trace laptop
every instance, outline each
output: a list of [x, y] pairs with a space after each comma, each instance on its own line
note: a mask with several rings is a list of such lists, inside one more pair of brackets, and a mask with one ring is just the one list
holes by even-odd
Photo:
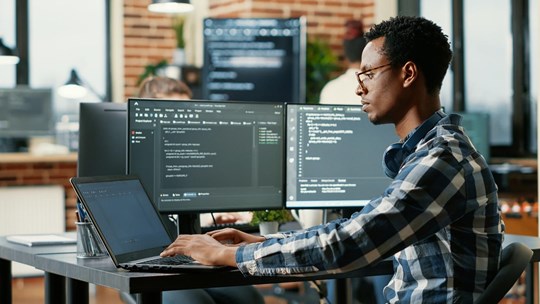
[[181, 256], [162, 258], [158, 255], [173, 241], [169, 235], [156, 208], [150, 199], [138, 177], [127, 175], [120, 176], [86, 177], [72, 177], [70, 181], [84, 209], [85, 215], [94, 225], [116, 267], [132, 271], [169, 272], [204, 271], [231, 268], [226, 266], [211, 266], [203, 265], [186, 256]]

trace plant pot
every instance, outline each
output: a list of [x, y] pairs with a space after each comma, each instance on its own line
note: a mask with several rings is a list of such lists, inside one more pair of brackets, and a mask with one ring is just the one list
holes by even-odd
[[178, 65], [181, 66], [185, 64], [186, 62], [185, 49], [181, 48], [176, 48], [173, 54], [173, 59], [172, 61], [174, 65]]
[[262, 235], [273, 234], [278, 232], [279, 224], [280, 223], [273, 221], [275, 222], [260, 222], [259, 225], [260, 234]]

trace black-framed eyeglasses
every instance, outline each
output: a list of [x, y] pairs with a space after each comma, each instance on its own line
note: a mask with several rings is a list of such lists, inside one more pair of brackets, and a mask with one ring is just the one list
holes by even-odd
[[366, 90], [364, 83], [365, 78], [372, 79], [373, 79], [374, 75], [373, 73], [369, 73], [371, 72], [378, 69], [391, 65], [391, 63], [387, 63], [389, 64], [386, 64], [369, 69], [364, 71], [358, 72], [355, 73], [358, 82], [363, 90]]

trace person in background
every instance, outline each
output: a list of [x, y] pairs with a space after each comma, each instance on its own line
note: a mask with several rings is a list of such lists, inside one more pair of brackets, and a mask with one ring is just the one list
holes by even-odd
[[[217, 304], [240, 303], [247, 303], [264, 304], [263, 296], [252, 286], [236, 286], [232, 287], [211, 288], [186, 290], [166, 291], [162, 293], [163, 301], [164, 304], [188, 303], [199, 304]], [[189, 87], [181, 81], [176, 79], [165, 77], [151, 77], [144, 80], [140, 86], [139, 97], [146, 98], [166, 99], [175, 100], [186, 100], [191, 99], [192, 93]], [[231, 222], [234, 217], [234, 213], [228, 217], [224, 215], [218, 218], [224, 217]]]
[[160, 77], [154, 76], [145, 79], [141, 84], [139, 91], [138, 97], [145, 98], [152, 98], [173, 99], [184, 100], [192, 98], [192, 92], [190, 88], [183, 82], [179, 80], [167, 77]]
[[392, 180], [381, 196], [370, 201], [364, 208], [347, 219], [340, 219], [308, 229], [264, 236], [250, 235], [234, 229], [225, 229], [202, 235], [181, 235], [160, 255], [165, 256], [185, 254], [207, 265], [226, 265], [236, 267], [246, 276], [265, 276], [323, 273], [340, 273], [373, 265], [386, 258], [393, 258], [394, 276], [383, 292], [388, 303], [473, 303], [485, 290], [499, 270], [504, 232], [504, 224], [499, 211], [497, 186], [485, 158], [476, 150], [460, 123], [461, 117], [456, 114], [446, 114], [441, 110], [440, 89], [452, 57], [449, 40], [438, 25], [422, 17], [398, 16], [375, 25], [365, 36], [368, 42], [363, 52], [360, 72], [356, 73], [358, 95], [369, 120], [376, 125], [392, 123], [401, 141], [390, 146], [384, 154], [383, 170]]
[[364, 37], [363, 22], [360, 20], [348, 20], [345, 24], [345, 33], [343, 39], [343, 48], [347, 66], [347, 70], [342, 74], [336, 78], [328, 82], [321, 91], [319, 103], [322, 104], [360, 104], [360, 100], [352, 88], [356, 87], [356, 80], [355, 73], [360, 71], [361, 60], [362, 52], [367, 42]]

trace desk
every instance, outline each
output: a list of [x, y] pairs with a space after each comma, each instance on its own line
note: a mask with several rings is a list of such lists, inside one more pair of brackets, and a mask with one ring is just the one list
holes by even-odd
[[161, 291], [170, 290], [249, 285], [315, 280], [368, 276], [392, 273], [392, 262], [388, 260], [371, 267], [364, 269], [337, 275], [296, 276], [276, 277], [245, 277], [237, 270], [223, 271], [218, 274], [212, 273], [186, 273], [176, 274], [154, 273], [131, 272], [116, 268], [109, 258], [91, 259], [76, 259], [75, 246], [61, 248], [56, 246], [38, 247], [28, 247], [10, 243], [6, 241], [5, 237], [0, 237], [0, 303], [11, 303], [11, 261], [27, 264], [45, 271], [45, 293], [46, 303], [81, 303], [88, 303], [88, 283], [106, 286], [125, 292], [141, 294], [137, 297], [139, 303], [160, 303], [161, 297]]
[[[12, 276], [11, 273], [11, 261], [18, 262], [28, 265], [34, 266], [35, 258], [39, 255], [45, 255], [52, 252], [57, 253], [76, 253], [76, 246], [72, 245], [64, 245], [29, 247], [8, 242], [5, 237], [0, 237], [0, 303], [11, 303], [12, 292], [11, 287]], [[49, 274], [45, 273], [46, 281]]]
[[[139, 303], [160, 303], [162, 291], [170, 290], [248, 285], [326, 279], [340, 279], [392, 273], [392, 262], [388, 260], [383, 261], [375, 266], [364, 269], [336, 275], [293, 276], [281, 277], [245, 277], [237, 270], [223, 271], [218, 275], [206, 273], [184, 273], [176, 274], [129, 272], [115, 267], [109, 258], [93, 259], [76, 259], [75, 246], [52, 246], [30, 247], [14, 244], [7, 242], [5, 237], [0, 237], [0, 303], [11, 303], [11, 261], [27, 264], [45, 271], [45, 289], [46, 303], [66, 303], [66, 285], [67, 287], [67, 303], [88, 303], [88, 283], [106, 286], [125, 292], [141, 294], [137, 297]], [[534, 303], [533, 295], [535, 282], [532, 270], [533, 263], [540, 262], [540, 238], [527, 236], [511, 235], [506, 235], [504, 245], [514, 242], [522, 242], [533, 250], [534, 254], [527, 272], [527, 303]]]

